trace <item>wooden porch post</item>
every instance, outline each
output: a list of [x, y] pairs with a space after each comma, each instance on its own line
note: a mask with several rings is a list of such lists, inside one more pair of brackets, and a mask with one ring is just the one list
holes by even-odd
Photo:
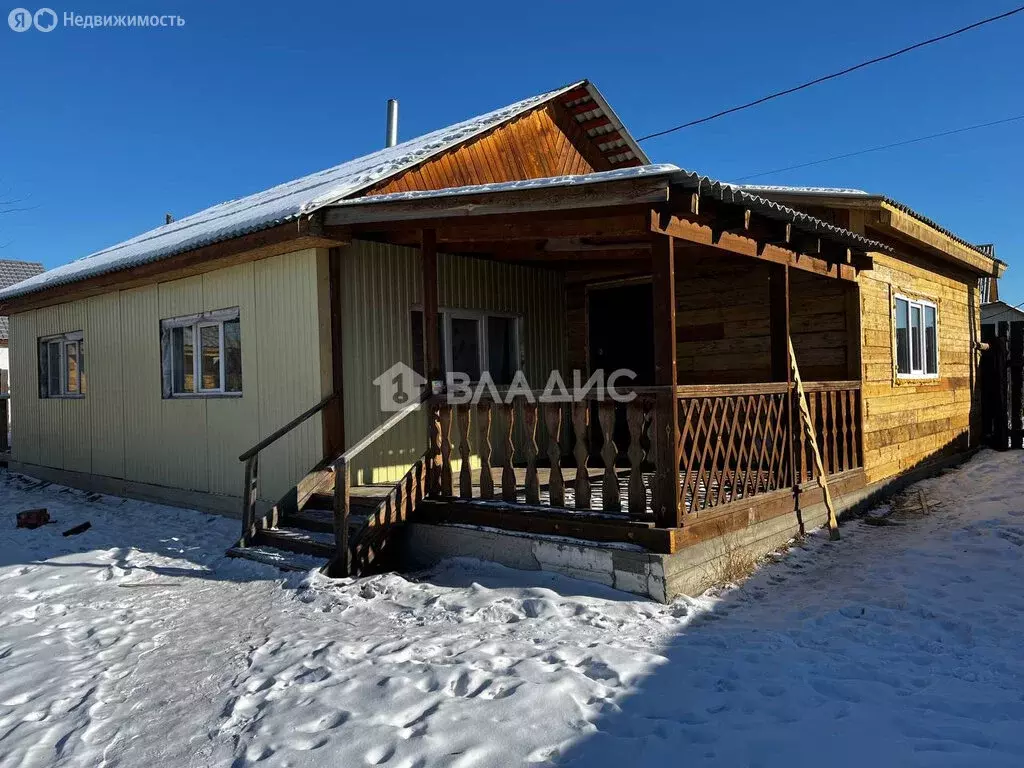
[[677, 374], [676, 308], [673, 237], [658, 233], [651, 233], [654, 340], [654, 384], [657, 388], [655, 419], [653, 440], [657, 465], [652, 492], [655, 520], [657, 527], [673, 528], [683, 525], [683, 505], [680, 495], [680, 456], [678, 402], [676, 396]]
[[342, 300], [341, 293], [341, 249], [331, 248], [328, 257], [328, 276], [329, 288], [328, 293], [330, 325], [331, 371], [331, 390], [337, 397], [327, 407], [324, 412], [324, 447], [325, 457], [331, 458], [345, 450], [343, 391], [343, 367], [341, 305]]
[[[427, 379], [426, 386], [431, 389], [434, 381], [441, 379], [441, 369], [439, 339], [438, 283], [437, 272], [436, 231], [432, 229], [422, 229], [421, 235], [422, 287], [423, 291], [424, 373]], [[440, 494], [441, 430], [439, 406], [431, 402], [428, 408], [427, 491], [428, 496]]]
[[789, 267], [785, 265], [771, 264], [769, 268], [769, 306], [771, 367], [772, 381], [787, 382], [787, 392], [785, 408], [785, 416], [787, 427], [787, 448], [786, 457], [789, 475], [780, 480], [778, 487], [783, 488], [787, 483], [793, 487], [795, 508], [799, 511], [799, 486], [801, 478], [797, 477], [794, 453], [799, 433], [794, 430], [794, 402], [795, 394], [792, 388], [792, 364], [790, 354], [790, 337], [791, 333]]
[[791, 369], [788, 352], [790, 329], [790, 306], [789, 271], [787, 265], [769, 264], [769, 305], [771, 372], [773, 381], [791, 381]]

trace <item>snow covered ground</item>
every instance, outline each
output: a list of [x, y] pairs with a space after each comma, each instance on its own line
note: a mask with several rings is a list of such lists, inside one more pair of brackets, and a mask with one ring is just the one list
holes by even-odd
[[[892, 527], [848, 523], [838, 544], [815, 535], [780, 561], [762, 568], [742, 586], [664, 607], [583, 582], [455, 560], [414, 581], [395, 575], [335, 583], [314, 574], [284, 576], [273, 568], [221, 557], [237, 533], [237, 523], [198, 513], [47, 487], [33, 488], [24, 479], [0, 473], [0, 766], [488, 766], [537, 765], [908, 766], [1018, 766], [1024, 763], [1024, 548], [1024, 453], [982, 454], [966, 468], [920, 484], [929, 512], [921, 511], [915, 491]], [[15, 511], [45, 505], [58, 523], [33, 531], [14, 529]], [[90, 531], [64, 539], [60, 531], [89, 519]]]

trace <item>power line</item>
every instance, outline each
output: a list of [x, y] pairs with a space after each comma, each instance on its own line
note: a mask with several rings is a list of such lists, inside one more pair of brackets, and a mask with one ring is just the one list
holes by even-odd
[[1024, 11], [1024, 5], [1008, 11], [979, 21], [936, 37], [931, 38], [878, 57], [860, 63], [831, 74], [826, 75], [787, 89], [776, 92], [747, 103], [723, 110], [708, 116], [638, 138], [638, 142], [669, 134], [690, 127], [709, 122], [720, 117], [753, 107], [778, 98], [845, 75], [877, 63], [888, 60], [918, 49], [950, 38], [990, 23], [1004, 19]]
[[889, 149], [914, 144], [929, 140], [1008, 123], [1016, 121], [1024, 120], [1024, 114], [1007, 118], [946, 131], [846, 153], [763, 172], [737, 177], [734, 181], [742, 181], [803, 168]]

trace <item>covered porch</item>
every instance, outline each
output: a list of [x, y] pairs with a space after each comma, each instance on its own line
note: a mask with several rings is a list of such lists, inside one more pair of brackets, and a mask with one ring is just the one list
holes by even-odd
[[[412, 490], [419, 522], [467, 524], [535, 534], [634, 544], [664, 554], [819, 502], [821, 493], [809, 438], [800, 427], [790, 347], [794, 348], [825, 473], [840, 493], [863, 486], [861, 431], [860, 310], [856, 274], [872, 267], [868, 251], [882, 247], [840, 228], [732, 188], [684, 172], [655, 166], [569, 180], [547, 179], [505, 185], [368, 197], [328, 208], [317, 225], [333, 236], [418, 248], [422, 272], [422, 367], [432, 391], [426, 402], [424, 488]], [[574, 371], [585, 379], [598, 370], [633, 370], [625, 403], [585, 391], [555, 402], [541, 394], [550, 371], [524, 371], [529, 388], [495, 387], [467, 402], [453, 402], [444, 389], [453, 354], [445, 349], [444, 315], [438, 299], [438, 253], [522, 265], [559, 274], [564, 290], [565, 361], [559, 374], [571, 386]], [[369, 484], [346, 491], [356, 496], [380, 491]]]

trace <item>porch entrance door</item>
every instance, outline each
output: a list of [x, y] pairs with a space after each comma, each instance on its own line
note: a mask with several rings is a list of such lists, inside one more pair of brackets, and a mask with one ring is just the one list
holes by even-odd
[[[653, 295], [651, 282], [593, 288], [588, 291], [588, 347], [590, 373], [603, 368], [606, 377], [617, 369], [627, 369], [636, 373], [632, 386], [651, 386], [654, 382]], [[616, 406], [614, 441], [621, 457], [629, 446], [629, 433], [624, 405]], [[591, 446], [592, 454], [599, 455], [603, 440], [599, 437]], [[596, 407], [591, 412], [592, 423], [596, 424], [598, 415]], [[628, 379], [619, 381], [620, 386], [627, 384]], [[600, 435], [598, 429], [593, 435]]]

